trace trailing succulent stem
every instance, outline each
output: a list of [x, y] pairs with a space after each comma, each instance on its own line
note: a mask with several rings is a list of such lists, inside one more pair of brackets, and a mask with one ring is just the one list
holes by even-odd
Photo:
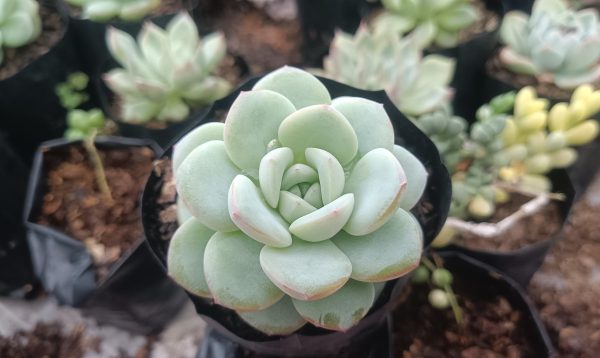
[[186, 13], [181, 13], [172, 19], [164, 30], [147, 20], [137, 38], [137, 42], [128, 34], [115, 28], [110, 28], [107, 32], [107, 44], [112, 57], [123, 67], [111, 70], [104, 76], [104, 80], [109, 88], [116, 93], [121, 108], [120, 119], [126, 122], [145, 124], [152, 122], [178, 122], [184, 120], [190, 113], [191, 109], [209, 104], [229, 93], [230, 84], [222, 78], [211, 74], [221, 62], [227, 52], [223, 33], [213, 33], [200, 38], [197, 28], [192, 18]]
[[95, 145], [95, 142], [97, 131], [93, 130], [91, 134], [83, 139], [83, 143], [86, 150], [87, 151], [94, 170], [98, 187], [101, 192], [105, 198], [108, 205], [112, 205], [114, 202], [110, 188], [107, 181], [103, 163]]
[[561, 0], [535, 0], [531, 16], [515, 11], [507, 13], [500, 30], [500, 37], [506, 46], [500, 50], [500, 59], [506, 68], [516, 73], [534, 76], [543, 82], [550, 82], [561, 88], [572, 89], [582, 84], [596, 82], [600, 77], [600, 28], [597, 10], [590, 8], [576, 11], [568, 7], [568, 2]]
[[1, 48], [16, 48], [21, 47], [30, 43], [37, 39], [40, 34], [42, 29], [41, 20], [39, 13], [39, 3], [34, 0], [0, 0], [0, 64], [2, 64], [4, 57], [4, 52]]
[[197, 127], [175, 145], [172, 161], [179, 197], [178, 212], [183, 223], [171, 239], [167, 261], [170, 276], [190, 292], [199, 296], [212, 298], [216, 303], [234, 310], [250, 325], [268, 334], [289, 334], [308, 323], [331, 330], [346, 331], [366, 315], [376, 299], [384, 282], [403, 276], [417, 266], [422, 253], [423, 235], [420, 224], [409, 211], [418, 203], [427, 183], [427, 172], [421, 162], [409, 151], [395, 144], [392, 124], [382, 104], [358, 97], [331, 97], [326, 87], [314, 76], [296, 68], [284, 67], [263, 77], [250, 91], [241, 93], [232, 104], [224, 123], [210, 123]]

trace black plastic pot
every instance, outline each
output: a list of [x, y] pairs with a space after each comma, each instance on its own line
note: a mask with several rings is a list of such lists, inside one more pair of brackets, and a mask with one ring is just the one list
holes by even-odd
[[441, 250], [442, 252], [449, 251], [454, 251], [459, 252], [476, 259], [498, 269], [526, 288], [532, 277], [542, 264], [549, 250], [556, 242], [562, 238], [562, 229], [567, 221], [575, 196], [575, 192], [567, 172], [563, 170], [554, 170], [548, 175], [552, 183], [553, 192], [561, 193], [565, 195], [565, 200], [557, 202], [562, 220], [561, 229], [545, 240], [521, 248], [516, 250], [506, 252], [470, 249], [457, 244], [453, 244]]
[[[479, 296], [488, 297], [492, 299], [499, 296], [504, 297], [510, 304], [513, 310], [521, 313], [520, 317], [524, 322], [527, 338], [533, 350], [531, 357], [555, 357], [555, 351], [545, 327], [540, 318], [534, 305], [523, 288], [509, 276], [482, 262], [457, 252], [446, 252], [438, 254], [443, 260], [443, 266], [454, 274], [456, 278], [469, 283], [469, 288]], [[430, 336], [431, 341], [438, 338], [434, 336]], [[458, 292], [459, 296], [463, 292]]]
[[504, 9], [501, 2], [494, 0], [481, 0], [489, 10], [494, 12], [499, 18], [498, 26], [493, 31], [480, 33], [471, 39], [452, 48], [435, 50], [427, 50], [424, 52], [429, 53], [443, 55], [455, 59], [456, 63], [456, 67], [451, 86], [455, 91], [454, 97], [452, 103], [454, 113], [466, 119], [472, 124], [475, 117], [475, 112], [482, 104], [486, 102], [481, 90], [482, 85], [485, 72], [485, 65], [488, 59], [492, 54], [498, 43], [498, 31], [504, 15]]
[[[344, 333], [327, 331], [308, 325], [296, 333], [285, 337], [274, 337], [268, 336], [254, 329], [241, 320], [233, 311], [193, 295], [189, 295], [199, 314], [221, 335], [249, 352], [284, 357], [317, 356], [329, 356], [338, 355], [352, 357], [364, 347], [369, 347], [380, 327], [385, 324], [386, 317], [395, 305], [395, 298], [406, 281], [406, 277], [388, 283], [369, 314], [356, 326]], [[359, 96], [383, 103], [384, 107], [391, 119], [396, 133], [396, 143], [402, 145], [415, 154], [424, 164], [430, 173], [428, 186], [420, 204], [413, 212], [423, 227], [426, 246], [430, 243], [442, 227], [448, 212], [451, 193], [448, 173], [442, 164], [437, 150], [429, 138], [420, 131], [396, 108], [383, 91], [364, 91], [324, 78], [320, 78], [333, 97], [346, 96]], [[163, 174], [154, 171], [147, 182], [142, 201], [142, 219], [148, 244], [161, 266], [166, 270], [166, 255], [169, 244], [162, 236], [159, 214], [162, 209], [157, 203], [163, 183]], [[216, 120], [218, 114], [228, 110], [241, 91], [249, 91], [259, 78], [254, 78], [223, 99], [216, 102], [206, 116], [197, 125]], [[167, 149], [163, 157], [168, 158], [173, 150]]]
[[[73, 29], [67, 17], [65, 8], [60, 5], [56, 7], [63, 19], [65, 28], [62, 38], [46, 53], [38, 58], [14, 75], [0, 81], [0, 118], [0, 130], [5, 131], [9, 141], [14, 147], [16, 151], [26, 163], [30, 163], [34, 153], [39, 144], [46, 140], [62, 136], [65, 129], [65, 119], [66, 112], [60, 103], [55, 93], [55, 86], [59, 83], [64, 82], [68, 75], [81, 70], [81, 66], [73, 39]], [[54, 1], [42, 1], [43, 4], [54, 7]]]
[[28, 169], [6, 141], [4, 135], [0, 133], [0, 226], [2, 230], [0, 237], [0, 295], [5, 294], [34, 282], [33, 270], [25, 237], [25, 229], [21, 219], [25, 198]]
[[[501, 0], [504, 6], [507, 12], [509, 11], [516, 10], [524, 12], [528, 14], [531, 13], [534, 1], [535, 0]], [[500, 1], [500, 0], [496, 0], [496, 1]]]
[[[44, 160], [45, 154], [52, 151], [63, 150], [74, 145], [81, 145], [79, 141], [71, 142], [62, 139], [42, 143], [36, 155], [29, 184], [25, 209], [25, 222], [32, 261], [35, 273], [47, 291], [57, 298], [60, 303], [83, 308], [85, 312], [93, 316], [101, 323], [106, 323], [144, 334], [157, 333], [177, 313], [185, 299], [185, 295], [181, 289], [169, 280], [163, 270], [157, 264], [144, 242], [143, 238], [128, 252], [124, 254], [110, 269], [105, 279], [101, 282], [95, 282], [96, 270], [90, 254], [81, 242], [53, 228], [36, 223], [45, 191], [46, 170]], [[151, 141], [114, 137], [101, 137], [96, 140], [96, 145], [100, 148], [148, 147], [158, 153], [157, 145]]]

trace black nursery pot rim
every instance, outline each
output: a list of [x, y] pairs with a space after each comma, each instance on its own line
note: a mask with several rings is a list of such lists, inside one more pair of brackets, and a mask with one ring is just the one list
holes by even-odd
[[[13, 74], [0, 80], [1, 81], [5, 81], [10, 80], [16, 77], [20, 74], [25, 71], [29, 71], [30, 67], [34, 66], [34, 64], [40, 61], [47, 57], [53, 56], [59, 44], [67, 40], [66, 36], [70, 29], [70, 19], [67, 12], [66, 6], [61, 2], [44, 2], [39, 5], [44, 6], [54, 9], [56, 13], [60, 16], [63, 26], [61, 36], [57, 40], [48, 50], [48, 51], [42, 54], [33, 60]], [[25, 47], [31, 45], [32, 43], [22, 46]]]
[[[222, 319], [235, 315], [235, 311], [210, 303], [189, 293], [198, 313], [210, 322], [223, 334], [245, 347], [260, 353], [268, 354], [296, 356], [311, 353], [316, 355], [333, 354], [338, 351], [340, 347], [346, 347], [350, 342], [340, 345], [339, 340], [363, 336], [385, 320], [385, 313], [395, 303], [389, 297], [399, 292], [392, 287], [406, 281], [406, 276], [388, 283], [381, 296], [388, 299], [383, 303], [381, 298], [367, 316], [357, 325], [344, 333], [317, 329], [316, 333], [305, 335], [303, 329], [287, 336], [268, 336], [252, 328], [238, 318], [239, 323], [254, 333], [248, 335], [244, 329], [244, 337], [237, 334], [235, 325]], [[424, 218], [421, 214], [416, 214], [424, 230], [426, 246], [432, 241], [443, 225], [449, 209], [451, 192], [449, 175], [442, 163], [438, 152], [431, 140], [399, 112], [383, 91], [364, 91], [324, 78], [318, 77], [331, 93], [333, 98], [343, 96], [359, 96], [374, 100], [383, 104], [395, 127], [396, 143], [403, 145], [413, 152], [435, 175], [430, 175], [426, 193], [423, 200], [433, 200], [437, 211]], [[162, 186], [162, 179], [153, 170], [146, 185], [142, 199], [142, 218], [147, 244], [162, 268], [166, 271], [166, 253], [168, 242], [159, 236], [152, 226], [160, 222], [154, 216], [158, 210], [155, 201], [155, 196]], [[226, 97], [215, 102], [208, 113], [196, 124], [197, 126], [216, 120], [216, 113], [228, 110], [241, 91], [249, 91], [262, 75], [247, 81]], [[173, 148], [167, 148], [160, 159], [169, 158]], [[337, 345], [337, 350], [330, 347], [328, 352], [321, 348], [330, 344]], [[181, 133], [173, 142], [180, 139], [187, 133]]]
[[[37, 192], [30, 189], [38, 187], [38, 183], [44, 180], [46, 174], [42, 171], [43, 165], [44, 155], [54, 149], [62, 148], [77, 145], [83, 145], [83, 140], [67, 140], [62, 138], [58, 138], [41, 143], [36, 153], [32, 167], [32, 174], [29, 179], [27, 194], [24, 210], [24, 221], [26, 225], [39, 231], [49, 233], [58, 240], [69, 245], [85, 248], [85, 245], [80, 241], [70, 236], [64, 232], [56, 228], [37, 223], [34, 216], [36, 205]], [[132, 147], [148, 147], [156, 154], [160, 154], [160, 149], [154, 141], [146, 139], [139, 139], [109, 136], [100, 136], [95, 139], [95, 144], [101, 148], [105, 145], [116, 145], [123, 148]], [[106, 280], [123, 265], [129, 255], [145, 242], [145, 238], [142, 236], [126, 251], [121, 254], [118, 260], [111, 265], [105, 277], [101, 280], [97, 282], [97, 287], [101, 287]]]
[[513, 311], [522, 311], [528, 315], [537, 331], [536, 339], [538, 339], [537, 346], [545, 351], [536, 353], [549, 357], [553, 357], [555, 353], [555, 349], [547, 330], [533, 302], [523, 287], [511, 277], [500, 270], [483, 262], [463, 253], [454, 251], [448, 251], [444, 252], [439, 252], [435, 253], [445, 260], [447, 259], [461, 261], [471, 266], [476, 270], [488, 271], [489, 277], [504, 281], [507, 285], [516, 295], [523, 305], [522, 309], [513, 307]]

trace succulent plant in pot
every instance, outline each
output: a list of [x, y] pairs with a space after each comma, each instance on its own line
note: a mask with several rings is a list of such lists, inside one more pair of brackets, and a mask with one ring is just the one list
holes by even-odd
[[[252, 337], [273, 355], [285, 347], [268, 335], [291, 335], [305, 325], [323, 328], [330, 331], [343, 331], [335, 337], [352, 337], [362, 319], [373, 324], [374, 317], [366, 318], [386, 282], [405, 275], [418, 265], [425, 238], [420, 221], [409, 210], [419, 202], [424, 191], [430, 193], [434, 181], [444, 190], [444, 173], [436, 167], [431, 178], [426, 167], [436, 166], [435, 161], [423, 163], [407, 149], [394, 144], [395, 133], [388, 113], [394, 110], [387, 99], [384, 103], [350, 95], [370, 93], [318, 78], [296, 68], [284, 67], [244, 86], [247, 91], [238, 92], [217, 103], [229, 110], [224, 123], [207, 123], [191, 131], [176, 144], [172, 153], [172, 165], [179, 201], [192, 215], [177, 230], [166, 247], [156, 223], [155, 192], [161, 190], [152, 177], [148, 183], [143, 205], [145, 226], [149, 241], [161, 261], [168, 266], [169, 275], [192, 295], [199, 311], [233, 330], [229, 320], [240, 322], [263, 334], [241, 335], [246, 340]], [[288, 354], [310, 353], [334, 349], [307, 345], [307, 341]], [[434, 147], [405, 119], [406, 132], [416, 132], [430, 152]], [[435, 212], [442, 217], [448, 202], [436, 202]], [[436, 229], [425, 229], [427, 240]], [[300, 334], [301, 340], [314, 338]], [[314, 331], [328, 336], [327, 331]]]
[[10, 48], [16, 48], [21, 47], [35, 40], [41, 34], [41, 21], [39, 13], [39, 4], [34, 0], [1, 0], [0, 5], [3, 11], [0, 20], [0, 65], [4, 58], [3, 47]]
[[439, 55], [431, 55], [423, 56], [416, 37], [412, 35], [399, 40], [396, 34], [388, 32], [374, 32], [366, 26], [361, 26], [354, 36], [338, 31], [332, 41], [329, 54], [324, 61], [323, 71], [318, 73], [335, 80], [360, 88], [370, 90], [384, 89], [395, 104], [405, 114], [411, 116], [418, 116], [440, 108], [451, 101], [453, 92], [449, 85], [454, 73], [455, 60]]
[[[132, 36], [115, 28], [110, 28], [107, 33], [107, 42], [109, 50], [113, 57], [121, 66], [110, 71], [104, 75], [104, 81], [116, 97], [111, 103], [119, 108], [117, 116], [118, 120], [127, 124], [146, 126], [162, 129], [171, 124], [183, 122], [199, 109], [222, 97], [230, 91], [230, 83], [213, 73], [226, 54], [226, 45], [222, 33], [213, 33], [201, 38], [191, 17], [186, 13], [181, 13], [170, 21], [166, 28], [162, 29], [151, 22], [146, 22], [139, 34], [136, 42]], [[166, 144], [164, 140], [159, 140], [161, 145]]]

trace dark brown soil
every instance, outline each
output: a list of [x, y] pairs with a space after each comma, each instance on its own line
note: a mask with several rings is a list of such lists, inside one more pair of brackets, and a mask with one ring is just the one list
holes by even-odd
[[21, 358], [31, 358], [35, 357], [54, 358], [76, 358], [83, 357], [86, 349], [83, 345], [83, 327], [77, 327], [67, 334], [62, 332], [62, 326], [57, 323], [48, 324], [40, 323], [31, 331], [26, 332], [22, 331], [18, 332], [11, 337], [0, 337], [0, 357]]
[[[515, 225], [503, 234], [493, 237], [483, 237], [467, 233], [458, 234], [455, 238], [453, 242], [471, 249], [495, 251], [510, 251], [519, 249], [529, 245], [549, 239], [559, 231], [563, 221], [558, 206], [553, 201], [538, 212], [521, 220]], [[499, 205], [491, 219], [488, 222], [496, 223], [507, 217], [516, 211], [524, 204], [533, 198], [518, 194], [512, 194], [511, 199], [508, 203]]]
[[38, 223], [55, 228], [84, 243], [92, 255], [98, 268], [98, 279], [102, 279], [109, 267], [143, 237], [143, 229], [140, 221], [139, 200], [147, 177], [151, 170], [154, 153], [148, 148], [136, 148], [99, 150], [106, 172], [106, 177], [115, 203], [111, 205], [98, 189], [95, 175], [86, 151], [80, 146], [70, 146], [63, 151], [57, 150], [46, 154], [45, 168], [47, 168], [47, 186]]
[[[519, 89], [526, 86], [530, 86], [534, 87], [538, 95], [538, 96], [550, 99], [556, 101], [569, 101], [573, 91], [560, 88], [550, 82], [543, 82], [533, 76], [517, 74], [506, 69], [501, 62], [497, 54], [489, 59], [486, 65], [487, 74], [495, 79], [508, 84], [515, 88]], [[600, 87], [600, 81], [598, 81], [593, 84], [595, 88]]]
[[40, 1], [40, 15], [42, 22], [42, 31], [40, 35], [34, 42], [19, 48], [3, 48], [4, 54], [2, 65], [0, 65], [0, 80], [8, 78], [17, 73], [38, 58], [46, 53], [63, 37], [64, 29], [64, 23], [59, 13], [52, 6], [44, 5], [44, 1]]
[[432, 307], [427, 298], [430, 288], [426, 285], [407, 285], [400, 298], [401, 303], [394, 313], [394, 340], [396, 356], [405, 358], [420, 357], [432, 358], [453, 357], [471, 358], [488, 357], [521, 357], [532, 356], [532, 348], [528, 340], [527, 328], [521, 312], [513, 310], [508, 300], [503, 297], [486, 294], [484, 288], [475, 286], [456, 278], [453, 286], [457, 294], [457, 298], [463, 312], [463, 327], [457, 324], [451, 309], [441, 310]]
[[[165, 15], [174, 13], [183, 10], [192, 8], [192, 0], [162, 0], [160, 5], [155, 9], [149, 13], [147, 17], [151, 17]], [[69, 12], [73, 17], [80, 17], [82, 12], [81, 8], [68, 4]]]
[[287, 64], [292, 65], [297, 65], [301, 63], [300, 47], [302, 42], [298, 20], [288, 21], [276, 21], [272, 19], [262, 11], [257, 9], [251, 4], [245, 1], [212, 1], [204, 1], [199, 11], [200, 23], [212, 29], [223, 31], [227, 39], [229, 51], [235, 56], [239, 56], [245, 60], [249, 66], [251, 74], [259, 74], [270, 71]]
[[459, 35], [460, 43], [464, 43], [485, 32], [491, 32], [498, 28], [500, 21], [499, 16], [494, 12], [489, 10], [482, 1], [474, 1], [473, 4], [475, 6], [478, 13], [478, 18], [476, 22], [470, 26], [462, 30]]
[[571, 357], [596, 358], [600, 351], [600, 207], [591, 205], [582, 200], [575, 206], [570, 224], [565, 227], [565, 237], [552, 248], [539, 272], [534, 276], [528, 291], [538, 307], [540, 314], [561, 357]]

